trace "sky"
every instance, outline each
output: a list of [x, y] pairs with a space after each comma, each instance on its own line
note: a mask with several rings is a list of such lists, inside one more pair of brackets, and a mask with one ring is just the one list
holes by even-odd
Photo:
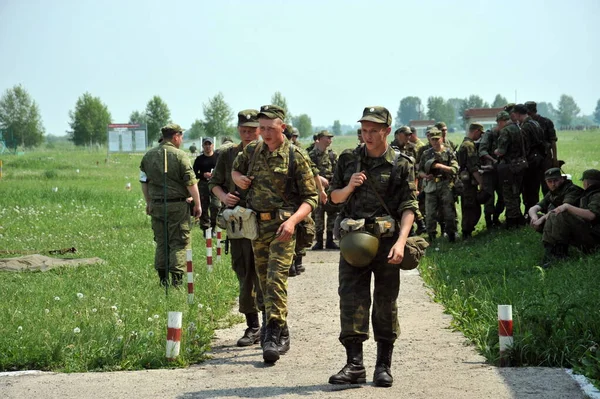
[[134, 109], [142, 111], [153, 95], [159, 95], [170, 107], [172, 120], [186, 128], [203, 116], [203, 104], [220, 91], [234, 112], [270, 103], [272, 94], [279, 90], [286, 98], [291, 115], [308, 114], [314, 126], [329, 126], [336, 120], [352, 126], [360, 117], [364, 106], [383, 105], [395, 116], [403, 96], [419, 96], [425, 104], [429, 96], [464, 98], [475, 93], [491, 103], [497, 93], [512, 101], [548, 101], [556, 106], [562, 93], [573, 96], [584, 115], [593, 113], [600, 94], [600, 0], [467, 1], [431, 0], [408, 1], [386, 0], [357, 1], [353, 0], [236, 0], [0, 0], [0, 93], [21, 83], [39, 106], [47, 134], [64, 135], [69, 128], [69, 112], [85, 91], [100, 98], [107, 106], [115, 123], [125, 123]]

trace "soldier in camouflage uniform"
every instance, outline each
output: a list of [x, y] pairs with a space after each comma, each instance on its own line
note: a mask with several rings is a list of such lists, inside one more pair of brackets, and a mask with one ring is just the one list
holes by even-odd
[[[565, 203], [576, 206], [579, 202], [579, 200], [583, 193], [583, 189], [575, 184], [571, 181], [566, 179], [559, 168], [549, 168], [545, 174], [545, 182], [549, 189], [548, 193], [544, 197], [538, 204], [529, 209], [528, 212], [530, 219], [530, 224], [537, 232], [542, 232], [547, 217], [553, 209]], [[541, 213], [545, 214], [542, 216], [538, 215]]]
[[479, 172], [480, 166], [480, 160], [478, 151], [475, 145], [475, 141], [479, 140], [483, 132], [483, 126], [478, 123], [474, 123], [469, 126], [467, 134], [457, 152], [457, 157], [459, 168], [459, 178], [463, 184], [463, 191], [461, 195], [461, 204], [462, 218], [461, 227], [463, 239], [470, 238], [481, 216], [481, 206], [477, 200], [478, 186], [483, 188], [483, 179]]
[[521, 200], [520, 196], [523, 177], [523, 172], [513, 172], [510, 166], [520, 159], [524, 159], [526, 155], [524, 148], [524, 140], [519, 128], [515, 123], [511, 122], [510, 116], [506, 111], [502, 111], [497, 114], [497, 122], [499, 131], [498, 144], [495, 154], [499, 160], [498, 168], [502, 168], [504, 172], [499, 174], [499, 179], [502, 185], [502, 190], [506, 208], [506, 228], [511, 228], [520, 226], [525, 224], [525, 220], [521, 211]]
[[455, 152], [456, 151], [458, 146], [453, 143], [447, 136], [448, 129], [446, 124], [443, 122], [439, 122], [435, 124], [435, 127], [442, 132], [442, 141], [445, 146]]
[[[180, 286], [182, 282], [182, 276], [186, 269], [186, 251], [190, 246], [190, 205], [187, 201], [190, 196], [193, 200], [192, 216], [199, 218], [201, 214], [201, 203], [196, 179], [187, 154], [180, 149], [183, 142], [183, 130], [178, 124], [169, 124], [161, 129], [163, 139], [158, 146], [149, 150], [142, 159], [140, 166], [140, 179], [142, 190], [146, 203], [146, 213], [151, 216], [152, 227], [156, 244], [155, 259], [155, 265], [161, 284], [168, 285], [169, 281], [168, 269], [170, 273], [173, 286]], [[165, 254], [169, 254], [168, 263]]]
[[483, 189], [488, 193], [490, 198], [484, 205], [484, 213], [486, 228], [490, 229], [495, 226], [500, 226], [500, 222], [499, 218], [504, 210], [504, 200], [502, 192], [502, 186], [499, 181], [496, 169], [498, 162], [495, 152], [497, 148], [499, 131], [496, 127], [485, 132], [480, 140], [479, 149], [479, 154], [481, 162], [481, 167], [483, 171]]
[[584, 172], [582, 178], [584, 191], [577, 206], [565, 203], [552, 210], [543, 229], [543, 241], [545, 252], [543, 263], [543, 267], [549, 267], [556, 258], [564, 258], [568, 256], [568, 246], [572, 245], [587, 253], [592, 253], [600, 247], [600, 170], [590, 169]]
[[[554, 167], [559, 167], [557, 152], [557, 137], [553, 122], [548, 118], [542, 116], [537, 113], [537, 103], [533, 101], [528, 101], [524, 104], [526, 108], [528, 115], [541, 126], [543, 133], [543, 140], [546, 151], [546, 156], [542, 163], [540, 178], [540, 180], [544, 180], [544, 176], [543, 173], [547, 170]], [[542, 182], [542, 191], [544, 195], [548, 193], [548, 186]]]
[[[322, 130], [317, 136], [317, 141], [314, 147], [308, 154], [311, 160], [319, 170], [319, 175], [325, 180], [322, 180], [325, 188], [327, 188], [332, 177], [337, 163], [337, 156], [334, 151], [330, 148], [333, 138], [333, 134], [326, 130]], [[326, 236], [325, 249], [339, 249], [333, 238], [333, 231], [335, 220], [338, 214], [338, 208], [327, 203], [323, 204], [319, 203], [319, 205], [313, 212], [313, 217], [316, 227], [316, 242], [311, 250], [320, 250], [324, 249], [323, 240], [324, 229], [326, 232]], [[325, 213], [327, 217], [326, 227], [325, 225]]]
[[[296, 225], [306, 218], [317, 205], [317, 193], [312, 172], [303, 152], [295, 147], [290, 156], [290, 144], [283, 134], [285, 127], [285, 110], [275, 105], [266, 105], [261, 107], [258, 117], [262, 142], [254, 142], [246, 146], [234, 161], [232, 177], [236, 185], [247, 192], [247, 205], [257, 213], [259, 236], [252, 242], [256, 267], [263, 296], [267, 322], [263, 346], [263, 360], [268, 363], [274, 363], [279, 359], [280, 355], [289, 349], [289, 330], [287, 324], [287, 283], [289, 270], [295, 251]], [[282, 343], [282, 335], [286, 339]]]
[[[248, 346], [258, 343], [260, 336], [260, 325], [258, 312], [262, 310], [264, 323], [265, 316], [262, 292], [259, 285], [255, 265], [251, 240], [243, 238], [233, 239], [228, 238], [230, 246], [232, 267], [238, 279], [239, 287], [239, 310], [246, 318], [247, 327], [243, 335], [237, 342], [237, 346]], [[238, 130], [241, 140], [238, 145], [232, 144], [220, 149], [220, 154], [209, 183], [210, 191], [228, 208], [239, 206], [246, 207], [246, 191], [236, 187], [232, 179], [231, 174], [233, 163], [237, 155], [250, 143], [258, 139], [258, 110], [248, 109], [238, 112]]]
[[291, 142], [296, 146], [300, 148], [302, 148], [302, 146], [300, 142], [299, 141], [299, 131], [297, 128], [293, 127], [292, 130], [292, 135]]
[[365, 145], [350, 152], [344, 151], [341, 155], [328, 192], [330, 200], [334, 203], [343, 204], [343, 217], [357, 219], [366, 217], [367, 231], [373, 222], [373, 218], [387, 213], [374, 191], [384, 198], [396, 222], [395, 232], [389, 237], [382, 236], [376, 256], [367, 266], [361, 268], [352, 266], [341, 256], [339, 267], [339, 284], [341, 331], [339, 339], [346, 349], [347, 363], [340, 372], [330, 377], [329, 382], [335, 384], [365, 383], [366, 373], [363, 363], [363, 342], [369, 338], [369, 309], [371, 305], [370, 287], [372, 274], [375, 278], [372, 324], [377, 347], [377, 358], [373, 381], [376, 386], [390, 387], [393, 382], [390, 368], [394, 343], [399, 335], [399, 328], [396, 302], [400, 287], [399, 264], [403, 261], [405, 245], [417, 211], [416, 190], [414, 183], [414, 166], [410, 158], [393, 150], [385, 141], [391, 130], [391, 115], [385, 107], [366, 107], [360, 120]]
[[425, 181], [424, 186], [426, 209], [426, 224], [427, 230], [430, 240], [435, 240], [437, 233], [437, 224], [438, 210], [441, 210], [445, 224], [445, 230], [451, 243], [455, 241], [457, 231], [453, 189], [454, 185], [454, 180], [458, 171], [458, 165], [454, 151], [443, 144], [441, 131], [433, 127], [430, 131], [430, 140], [432, 147], [424, 152], [420, 159], [419, 172], [419, 176]]

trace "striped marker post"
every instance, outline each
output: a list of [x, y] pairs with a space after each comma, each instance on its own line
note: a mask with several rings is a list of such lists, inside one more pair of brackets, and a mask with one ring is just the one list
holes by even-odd
[[187, 249], [186, 252], [187, 274], [188, 296], [188, 304], [194, 304], [194, 279], [192, 261], [192, 249]]
[[166, 357], [168, 361], [172, 361], [176, 359], [179, 355], [180, 349], [181, 333], [182, 321], [182, 312], [168, 312], [168, 327], [167, 334], [166, 353]]
[[2, 167], [3, 163], [2, 165], [2, 160], [0, 160], [0, 180], [2, 177]]
[[207, 270], [210, 272], [214, 271], [213, 270], [212, 255], [212, 233], [211, 228], [207, 228], [205, 232], [206, 248], [206, 254], [207, 260], [206, 258]]
[[216, 246], [217, 258], [217, 262], [220, 262], [221, 260], [222, 246], [221, 244], [222, 234], [221, 228], [217, 226], [216, 229], [217, 247]]
[[513, 343], [513, 330], [512, 309], [512, 305], [498, 305], [498, 316], [499, 338], [500, 360], [500, 367], [505, 367], [510, 366], [510, 361], [509, 350]]

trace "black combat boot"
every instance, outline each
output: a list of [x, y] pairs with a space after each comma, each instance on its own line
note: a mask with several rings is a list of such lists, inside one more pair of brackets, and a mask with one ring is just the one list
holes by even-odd
[[542, 268], [546, 269], [552, 266], [552, 264], [555, 260], [554, 249], [554, 245], [545, 242], [543, 243], [544, 247], [544, 255], [542, 259]]
[[457, 233], [455, 232], [451, 233], [448, 233], [448, 239], [450, 243], [454, 243], [456, 241], [456, 237]]
[[297, 271], [297, 269], [294, 260], [293, 260], [288, 272], [288, 276], [290, 277], [294, 277], [298, 275], [299, 274]]
[[290, 335], [288, 326], [286, 321], [286, 323], [284, 326], [281, 330], [280, 338], [279, 343], [278, 350], [280, 355], [284, 355], [285, 354], [289, 351], [290, 347]]
[[558, 259], [564, 259], [568, 257], [568, 244], [555, 244], [554, 249], [554, 256]]
[[164, 287], [169, 285], [169, 279], [165, 269], [158, 269], [157, 272], [159, 277], [160, 283], [160, 285]]
[[276, 320], [270, 320], [267, 325], [265, 332], [265, 336], [263, 346], [263, 358], [265, 363], [275, 363], [280, 357], [279, 348], [280, 344], [281, 326], [279, 326]]
[[430, 233], [428, 234], [429, 240], [430, 244], [431, 243], [436, 239], [436, 235], [438, 234], [435, 233]]
[[415, 234], [417, 235], [420, 235], [426, 232], [426, 227], [424, 219], [419, 219], [416, 221], [417, 229]]
[[393, 343], [387, 342], [377, 342], [377, 358], [376, 365], [373, 378], [373, 382], [375, 386], [382, 387], [391, 387], [393, 383], [393, 378], [391, 374], [391, 363], [394, 344]]
[[260, 338], [260, 327], [259, 322], [258, 313], [251, 313], [245, 315], [247, 324], [247, 328], [244, 334], [237, 342], [237, 347], [244, 347], [253, 345], [259, 342]]
[[183, 284], [183, 274], [179, 272], [171, 272], [171, 276], [172, 286], [175, 288], [180, 288]]
[[472, 236], [472, 232], [470, 231], [463, 231], [462, 234], [463, 240], [467, 240], [471, 238]]
[[323, 232], [317, 232], [316, 237], [316, 242], [311, 249], [314, 250], [323, 250]]
[[336, 374], [332, 375], [329, 379], [329, 384], [361, 384], [366, 382], [366, 371], [363, 364], [363, 344], [361, 343], [345, 344], [347, 359], [347, 364]]
[[335, 243], [333, 237], [333, 232], [331, 231], [329, 231], [325, 234], [327, 235], [326, 240], [325, 248], [328, 249], [339, 250], [339, 246]]
[[264, 342], [266, 330], [267, 320], [266, 313], [264, 310], [262, 313], [261, 311], [262, 317], [262, 325], [260, 329], [260, 343], [261, 349], [264, 345]]
[[302, 262], [303, 256], [301, 255], [297, 255], [295, 260], [295, 264], [297, 273], [298, 274], [304, 273], [306, 270], [305, 266], [303, 266]]
[[491, 214], [486, 214], [485, 217], [485, 221], [486, 229], [489, 230], [493, 228], [494, 226], [493, 218]]

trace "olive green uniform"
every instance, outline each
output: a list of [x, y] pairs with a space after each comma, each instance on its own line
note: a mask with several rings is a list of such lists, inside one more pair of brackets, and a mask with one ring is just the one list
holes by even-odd
[[474, 142], [471, 138], [465, 137], [457, 152], [457, 156], [459, 168], [459, 176], [463, 184], [463, 192], [461, 195], [461, 208], [462, 216], [461, 227], [463, 235], [470, 235], [474, 230], [481, 216], [481, 206], [477, 200], [477, 189], [478, 183], [472, 175], [480, 169], [479, 155]]
[[[148, 193], [151, 200], [151, 222], [156, 244], [155, 259], [155, 269], [159, 271], [166, 271], [167, 255], [168, 253], [168, 268], [170, 272], [181, 276], [186, 270], [186, 251], [190, 246], [191, 215], [189, 204], [185, 201], [190, 195], [187, 187], [198, 183], [186, 152], [176, 148], [172, 143], [163, 141], [160, 145], [149, 150], [143, 157], [140, 165], [141, 177], [140, 182], [148, 184]], [[167, 160], [167, 172], [165, 175], [165, 151]]]
[[537, 204], [540, 199], [540, 190], [544, 180], [540, 178], [544, 175], [544, 161], [546, 157], [546, 147], [543, 141], [544, 132], [538, 122], [527, 116], [520, 126], [525, 142], [525, 148], [527, 152], [528, 167], [524, 173], [523, 177], [522, 192], [523, 200], [526, 211]]
[[[232, 267], [238, 279], [239, 285], [239, 312], [245, 314], [257, 313], [259, 310], [264, 312], [263, 296], [258, 281], [258, 277], [255, 266], [253, 250], [251, 241], [245, 238], [233, 239], [228, 239], [230, 243], [231, 257]], [[231, 176], [232, 166], [236, 157], [242, 150], [242, 143], [238, 145], [233, 145], [221, 150], [209, 184], [209, 188], [212, 194], [213, 187], [219, 186], [226, 192], [231, 192], [236, 194], [240, 199], [239, 206], [246, 207], [246, 191], [236, 187]]]
[[[382, 238], [376, 256], [368, 266], [360, 268], [352, 266], [341, 256], [339, 267], [339, 285], [341, 332], [339, 338], [344, 345], [363, 342], [369, 338], [369, 310], [371, 306], [371, 275], [375, 278], [373, 297], [372, 322], [375, 341], [393, 343], [399, 335], [397, 304], [400, 282], [399, 265], [388, 263], [387, 255], [398, 238], [398, 228], [392, 237]], [[328, 193], [329, 199], [333, 190], [341, 189], [348, 185], [353, 173], [363, 170], [367, 172], [367, 176], [390, 210], [395, 213], [392, 217], [399, 223], [403, 212], [407, 210], [416, 213], [418, 208], [414, 175], [414, 165], [408, 157], [398, 153], [395, 174], [393, 172], [396, 153], [391, 147], [381, 156], [377, 158], [367, 157], [364, 146], [351, 151], [344, 151], [340, 156]], [[366, 183], [357, 188], [343, 205], [341, 216], [355, 219], [366, 218], [368, 228], [373, 222], [373, 218], [387, 213], [378, 199], [371, 185]]]
[[[515, 123], [508, 123], [499, 133], [497, 149], [500, 155], [500, 163], [505, 164], [509, 164], [519, 158], [524, 158], [525, 154], [523, 150], [523, 137], [519, 128]], [[506, 218], [515, 221], [523, 219], [523, 215], [521, 209], [521, 187], [523, 179], [523, 172], [517, 173], [508, 172], [510, 178], [501, 181], [502, 188], [506, 209]]]
[[[334, 226], [335, 220], [338, 214], [338, 209], [330, 204], [322, 204], [319, 202], [318, 206], [313, 212], [313, 217], [315, 224], [317, 240], [322, 240], [325, 227], [328, 234], [332, 234]], [[311, 160], [318, 170], [319, 176], [323, 177], [330, 182], [337, 162], [337, 156], [333, 150], [329, 149], [322, 151], [315, 146], [309, 154]], [[325, 226], [325, 215], [327, 215], [327, 221]]]
[[[233, 170], [254, 178], [246, 196], [248, 207], [257, 212], [259, 237], [252, 242], [257, 273], [264, 300], [267, 322], [273, 320], [281, 327], [285, 326], [287, 314], [287, 284], [289, 269], [295, 253], [295, 233], [290, 241], [277, 241], [275, 234], [282, 222], [278, 216], [278, 210], [289, 207], [280, 193], [286, 192], [286, 182], [288, 177], [290, 142], [286, 139], [280, 147], [270, 152], [268, 146], [256, 141], [247, 145], [234, 161]], [[295, 173], [292, 178], [293, 182], [288, 201], [296, 207], [305, 201], [314, 209], [317, 204], [317, 195], [314, 177], [303, 151], [294, 148]]]
[[482, 175], [483, 185], [483, 189], [490, 194], [490, 199], [484, 205], [484, 213], [487, 227], [489, 227], [494, 223], [498, 224], [500, 216], [504, 210], [505, 204], [502, 189], [494, 163], [483, 157], [487, 154], [497, 161], [497, 157], [494, 152], [497, 149], [499, 132], [495, 130], [488, 130], [482, 135], [478, 149], [481, 160], [482, 166], [491, 166], [491, 169], [484, 169]]

